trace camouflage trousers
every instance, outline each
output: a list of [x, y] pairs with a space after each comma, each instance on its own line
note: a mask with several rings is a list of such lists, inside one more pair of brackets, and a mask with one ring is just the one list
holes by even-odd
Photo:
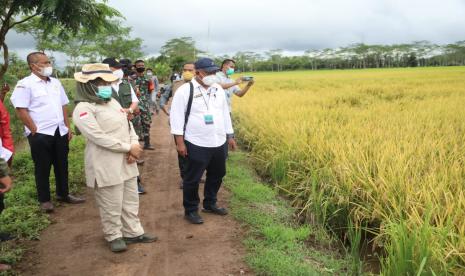
[[146, 112], [144, 111], [140, 113], [141, 129], [141, 137], [146, 137], [150, 136], [150, 129], [152, 120], [151, 117], [151, 111], [149, 110]]
[[131, 121], [133, 125], [135, 131], [139, 138], [139, 139], [143, 139], [142, 132], [141, 116], [139, 115], [135, 115], [133, 119]]

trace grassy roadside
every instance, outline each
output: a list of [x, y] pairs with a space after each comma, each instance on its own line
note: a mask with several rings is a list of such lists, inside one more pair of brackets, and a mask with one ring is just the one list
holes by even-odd
[[[0, 262], [14, 265], [19, 262], [26, 249], [25, 246], [25, 241], [39, 239], [40, 232], [47, 227], [50, 223], [48, 215], [40, 212], [37, 201], [37, 196], [34, 179], [34, 168], [29, 148], [15, 154], [13, 165], [12, 174], [14, 178], [14, 185], [12, 190], [5, 195], [5, 200], [6, 208], [0, 216], [0, 232], [8, 232], [13, 234], [18, 238], [12, 241], [0, 243]], [[84, 184], [84, 154], [85, 142], [83, 136], [77, 136], [70, 142], [69, 163], [69, 186], [72, 193], [80, 192]], [[51, 193], [53, 199], [55, 192], [55, 181], [52, 169], [51, 176]], [[0, 275], [10, 275], [15, 273], [13, 272], [1, 274]]]
[[288, 202], [278, 197], [278, 193], [271, 187], [260, 182], [249, 165], [245, 153], [241, 152], [231, 153], [228, 162], [228, 172], [225, 179], [225, 185], [232, 192], [231, 203], [232, 215], [241, 222], [247, 230], [246, 238], [244, 242], [248, 252], [246, 258], [247, 262], [257, 275], [342, 275], [351, 274], [351, 259], [337, 247], [334, 241], [321, 227], [309, 225], [299, 225], [294, 216], [294, 211]]

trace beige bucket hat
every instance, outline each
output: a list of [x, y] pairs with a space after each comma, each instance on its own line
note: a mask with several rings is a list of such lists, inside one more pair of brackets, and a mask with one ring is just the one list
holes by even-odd
[[101, 78], [106, 81], [111, 82], [117, 81], [119, 79], [112, 72], [108, 64], [98, 63], [95, 63], [91, 64], [87, 64], [83, 65], [82, 70], [81, 72], [78, 72], [74, 74], [74, 79], [79, 82], [83, 83], [87, 83], [88, 81], [98, 79], [96, 78]]

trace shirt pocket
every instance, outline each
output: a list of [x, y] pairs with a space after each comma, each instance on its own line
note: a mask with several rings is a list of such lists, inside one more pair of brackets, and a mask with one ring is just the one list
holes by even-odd
[[47, 96], [47, 92], [44, 88], [38, 87], [31, 87], [31, 99], [32, 99], [31, 103], [32, 107], [43, 107], [48, 105], [49, 101], [49, 100]]
[[100, 127], [104, 132], [109, 134], [114, 133], [121, 129], [123, 126], [124, 119], [119, 112], [114, 111], [112, 110], [111, 112], [107, 111], [101, 111], [96, 114], [96, 119]]

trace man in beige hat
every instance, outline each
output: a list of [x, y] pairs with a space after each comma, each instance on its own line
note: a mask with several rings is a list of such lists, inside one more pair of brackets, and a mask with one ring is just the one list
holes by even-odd
[[73, 115], [73, 121], [87, 141], [85, 153], [85, 162], [86, 182], [88, 187], [94, 188], [97, 205], [99, 209], [105, 239], [109, 242], [112, 252], [119, 252], [127, 250], [127, 243], [147, 243], [156, 241], [157, 237], [145, 233], [138, 217], [139, 203], [137, 188], [137, 177], [139, 173], [136, 162], [143, 150], [138, 141], [138, 137], [135, 132], [132, 123], [128, 120], [126, 112], [118, 102], [112, 96], [113, 91], [110, 84], [118, 79], [112, 72], [107, 64], [87, 64], [83, 66], [82, 71], [74, 75], [77, 85], [75, 100], [76, 106]]
[[46, 212], [53, 212], [53, 206], [51, 202], [49, 177], [52, 164], [54, 169], [56, 184], [56, 197], [58, 201], [75, 204], [84, 202], [84, 200], [69, 194], [68, 185], [68, 163], [69, 141], [72, 137], [67, 111], [67, 105], [69, 101], [62, 85], [59, 80], [51, 77], [53, 69], [47, 56], [41, 52], [33, 52], [26, 57], [32, 75], [20, 80], [17, 84], [11, 97], [11, 101], [19, 118], [25, 126], [25, 134], [28, 138], [35, 169], [35, 181], [41, 209]]

